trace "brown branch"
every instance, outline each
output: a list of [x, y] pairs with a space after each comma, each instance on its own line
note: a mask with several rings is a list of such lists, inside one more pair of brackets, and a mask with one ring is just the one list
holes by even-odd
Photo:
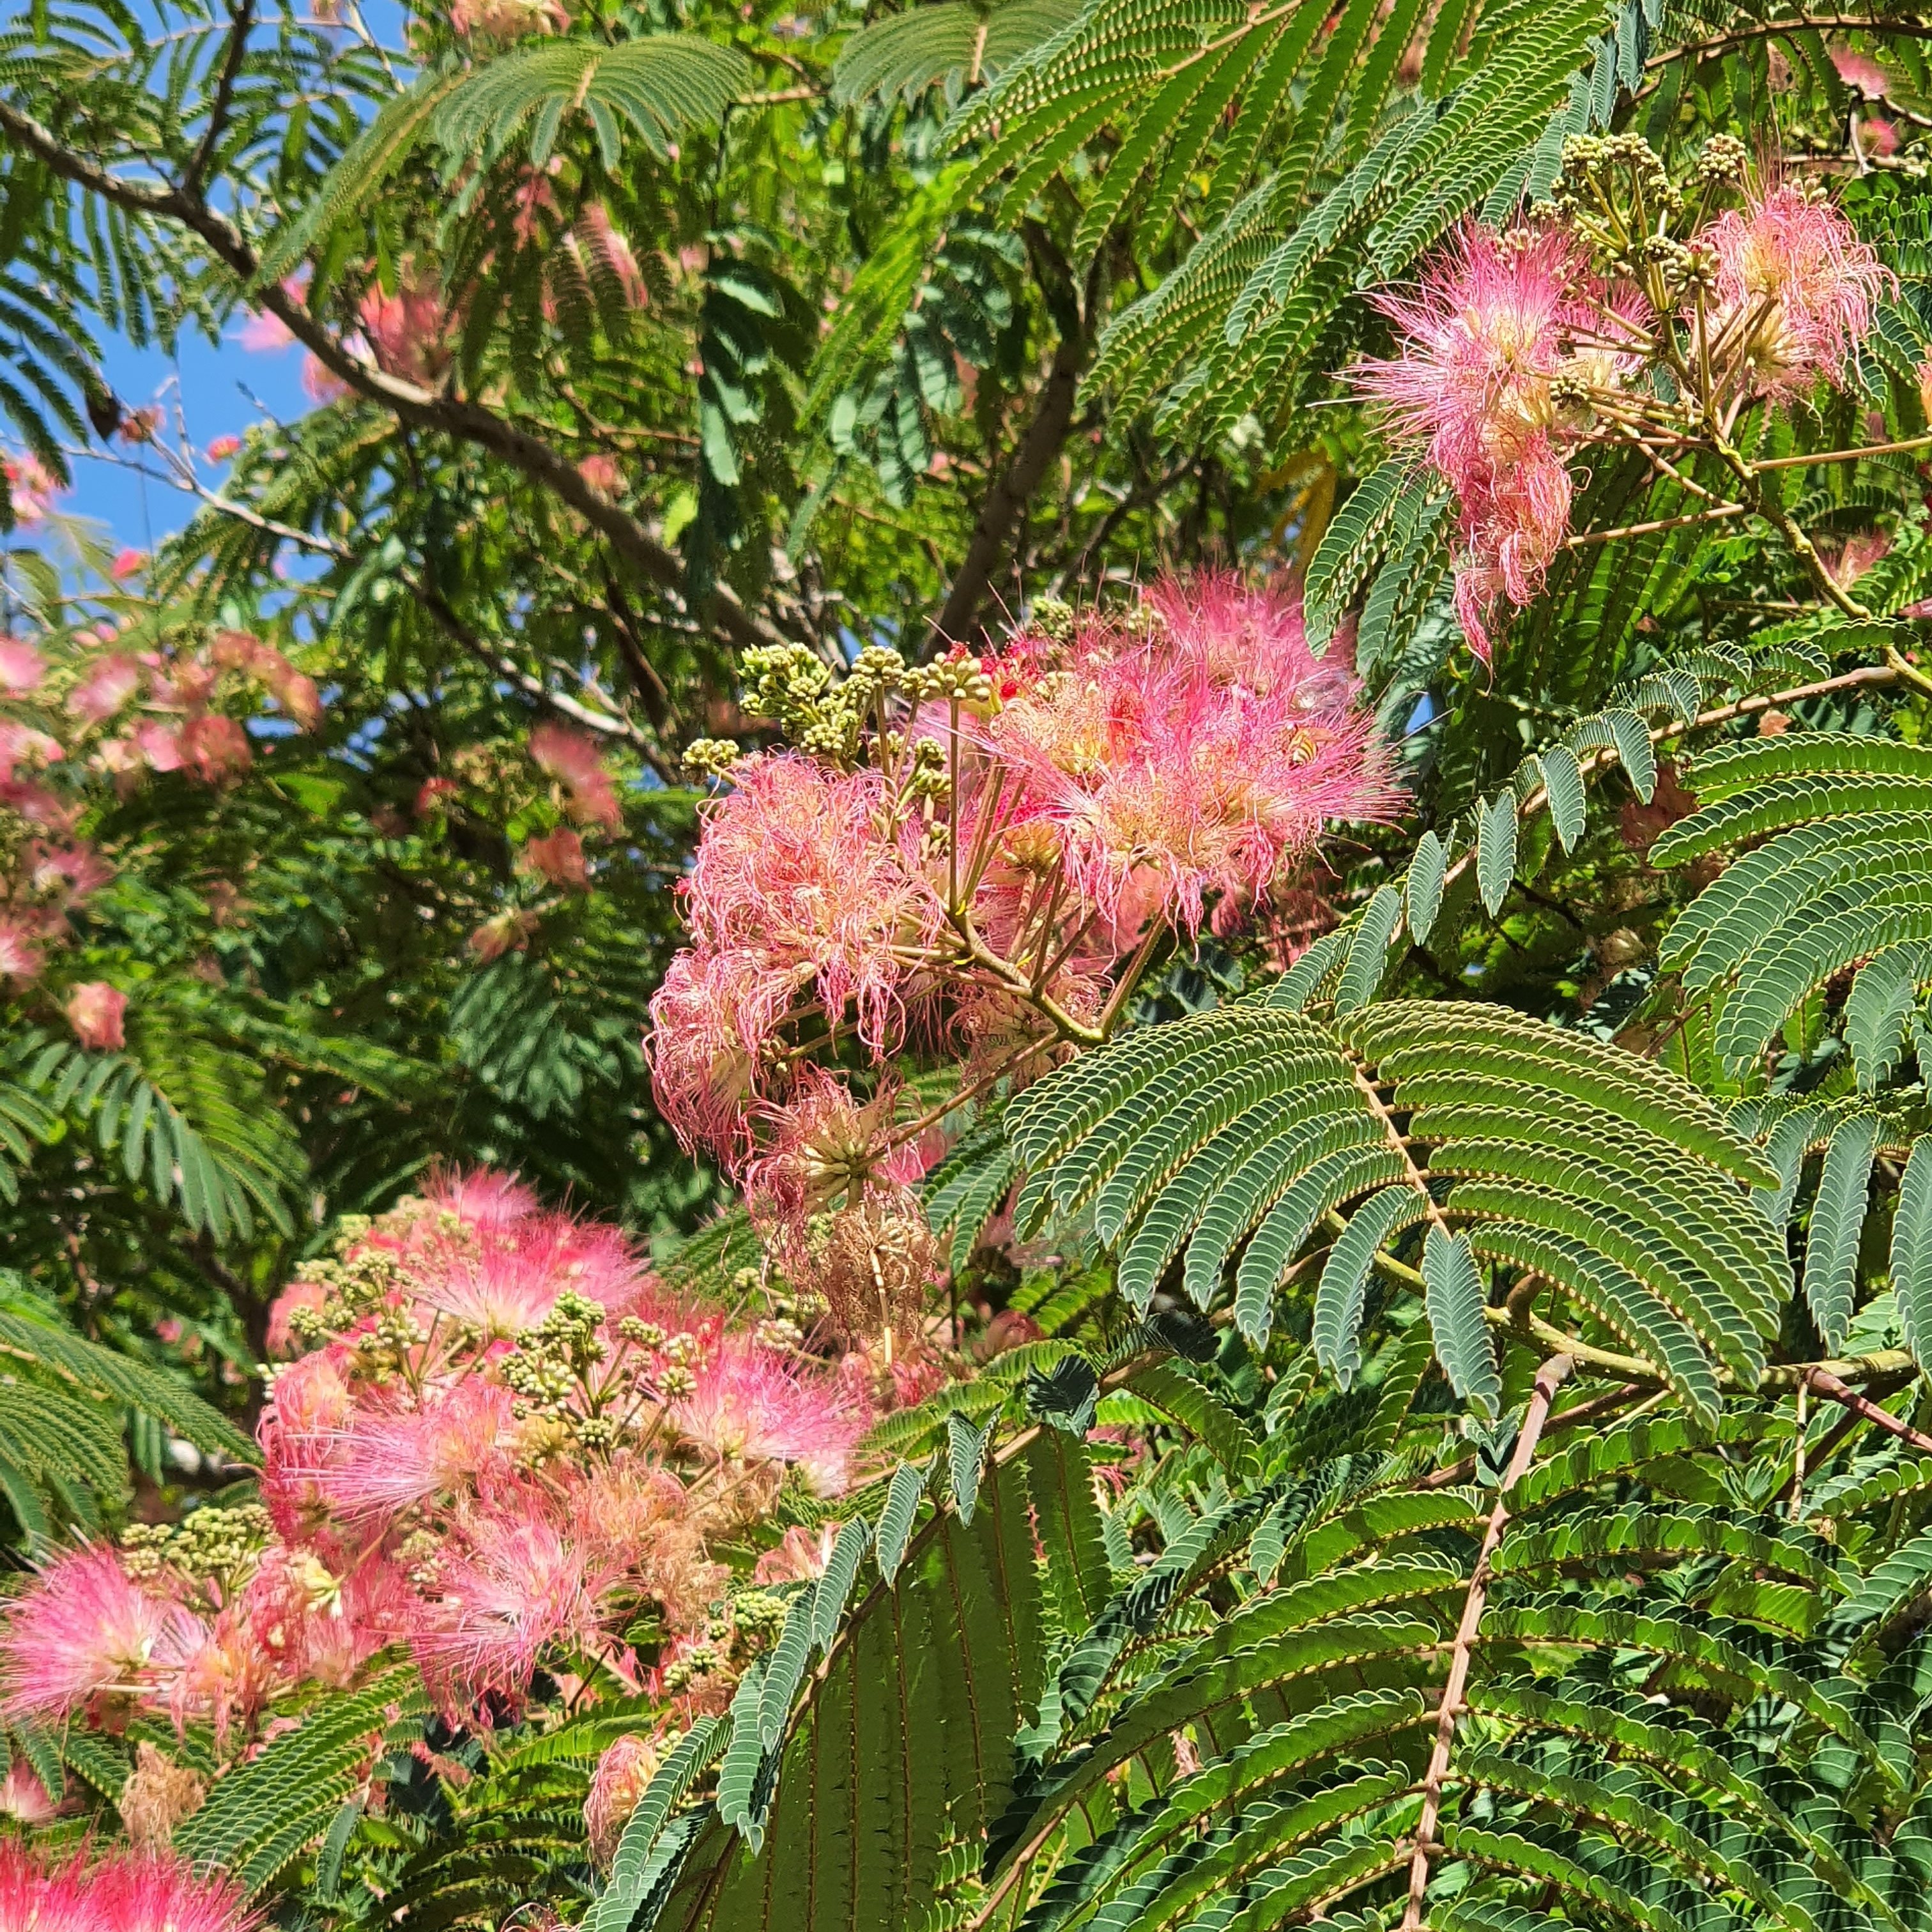
[[[387, 409], [406, 425], [444, 434], [497, 457], [563, 501], [651, 582], [681, 602], [686, 575], [681, 560], [642, 522], [592, 488], [569, 461], [544, 442], [478, 403], [404, 381], [350, 353], [332, 334], [278, 284], [254, 291], [252, 298], [277, 317], [325, 368], [363, 398]], [[34, 117], [0, 100], [0, 133], [59, 177], [128, 213], [174, 224], [198, 237], [244, 289], [254, 282], [260, 260], [235, 226], [189, 189], [133, 182], [69, 149]], [[784, 644], [785, 638], [765, 616], [748, 609], [730, 586], [720, 583], [712, 592], [718, 626], [739, 646]]]
[[1451, 1654], [1449, 1672], [1438, 1713], [1436, 1736], [1423, 1789], [1423, 1805], [1416, 1832], [1402, 1932], [1416, 1932], [1423, 1923], [1430, 1862], [1454, 1738], [1456, 1718], [1462, 1706], [1471, 1660], [1486, 1594], [1492, 1558], [1510, 1519], [1507, 1498], [1532, 1461], [1557, 1389], [1574, 1366], [1569, 1357], [1558, 1354], [1545, 1362], [1536, 1378], [1527, 1413], [1490, 1516], [1471, 1580]]
[[1684, 58], [1701, 59], [1755, 40], [1795, 34], [1808, 32], [1858, 31], [1894, 34], [1904, 38], [1932, 38], [1932, 27], [1888, 20], [1834, 15], [1822, 16], [1802, 16], [1792, 20], [1758, 24], [1707, 41], [1688, 44], [1648, 58], [1645, 65], [1648, 72]]
[[[940, 645], [971, 641], [974, 622], [1011, 536], [1072, 425], [1081, 374], [1088, 355], [1102, 256], [1097, 253], [1087, 280], [1084, 302], [1068, 290], [1064, 302], [1053, 303], [1060, 335], [1048, 370], [1035, 402], [1033, 415], [1010, 460], [983, 497], [967, 550], [940, 610], [933, 621], [930, 637]], [[1044, 285], [1046, 272], [1037, 260], [1051, 244], [1030, 229], [1038, 274]]]
[[1812, 1366], [1804, 1370], [1801, 1384], [1843, 1406], [1857, 1416], [1917, 1448], [1932, 1451], [1932, 1436], [1928, 1436], [1870, 1400], [1822, 1366]]
[[227, 126], [235, 88], [246, 52], [248, 39], [254, 22], [254, 0], [238, 0], [231, 10], [231, 28], [223, 64], [210, 109], [208, 127], [183, 176], [183, 190], [191, 196], [199, 194], [221, 136]]

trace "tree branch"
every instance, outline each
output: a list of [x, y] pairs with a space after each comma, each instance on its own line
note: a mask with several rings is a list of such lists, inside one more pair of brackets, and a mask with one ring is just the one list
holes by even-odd
[[248, 40], [254, 23], [254, 0], [238, 0], [231, 9], [231, 28], [224, 58], [210, 108], [208, 127], [183, 176], [182, 187], [187, 194], [198, 196], [230, 117], [235, 88], [246, 52]]
[[[686, 574], [680, 559], [642, 522], [591, 488], [569, 461], [540, 440], [480, 404], [405, 382], [349, 353], [332, 334], [279, 284], [253, 291], [251, 298], [278, 319], [321, 364], [362, 398], [385, 407], [410, 427], [438, 432], [495, 455], [560, 499], [599, 532], [647, 580], [681, 601]], [[236, 226], [194, 191], [131, 181], [69, 149], [33, 116], [0, 100], [0, 133], [64, 180], [126, 212], [175, 224], [200, 238], [244, 290], [256, 278], [259, 259]], [[712, 594], [718, 626], [737, 645], [783, 645], [786, 638], [765, 616], [748, 609], [729, 586], [720, 584]]]
[[1532, 1461], [1557, 1389], [1573, 1367], [1570, 1357], [1558, 1354], [1546, 1361], [1536, 1378], [1527, 1414], [1491, 1514], [1471, 1580], [1451, 1654], [1450, 1669], [1438, 1712], [1437, 1733], [1424, 1786], [1422, 1809], [1416, 1832], [1402, 1932], [1417, 1932], [1423, 1922], [1432, 1853], [1454, 1742], [1456, 1719], [1463, 1702], [1472, 1654], [1486, 1599], [1492, 1559], [1510, 1519], [1507, 1498]]
[[[1010, 460], [982, 500], [967, 551], [929, 635], [940, 644], [970, 643], [975, 620], [1016, 526], [1064, 440], [1072, 420], [1080, 376], [1086, 360], [1102, 260], [1096, 253], [1082, 300], [1076, 303], [1070, 288], [1064, 301], [1053, 303], [1060, 336], [1028, 426]], [[1046, 285], [1038, 262], [1048, 243], [1030, 230], [1039, 278]]]

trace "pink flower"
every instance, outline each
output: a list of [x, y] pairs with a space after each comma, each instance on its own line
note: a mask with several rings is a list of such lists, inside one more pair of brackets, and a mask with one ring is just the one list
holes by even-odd
[[641, 271], [628, 238], [615, 227], [603, 202], [593, 201], [584, 209], [566, 244], [598, 274], [615, 281], [627, 305], [636, 310], [647, 306], [647, 294]]
[[1472, 223], [1432, 262], [1415, 296], [1383, 294], [1375, 301], [1406, 338], [1398, 360], [1366, 360], [1354, 373], [1357, 388], [1384, 404], [1397, 435], [1426, 442], [1429, 461], [1456, 493], [1467, 560], [1457, 573], [1457, 610], [1473, 651], [1486, 662], [1490, 647], [1485, 616], [1499, 596], [1520, 605], [1532, 601], [1568, 531], [1572, 484], [1552, 434], [1561, 426], [1550, 388], [1571, 334], [1602, 327], [1577, 299], [1587, 278], [1567, 236], [1519, 230], [1507, 238]]
[[512, 950], [522, 950], [539, 923], [537, 915], [526, 909], [509, 908], [482, 922], [469, 934], [468, 946], [483, 964], [492, 963]]
[[849, 1484], [850, 1455], [866, 1426], [866, 1418], [847, 1399], [836, 1382], [775, 1350], [742, 1336], [728, 1336], [692, 1368], [696, 1384], [691, 1394], [670, 1404], [670, 1417], [680, 1432], [697, 1447], [721, 1461], [790, 1464], [800, 1467], [820, 1494], [837, 1494]]
[[271, 1358], [283, 1358], [296, 1353], [298, 1340], [292, 1318], [297, 1309], [320, 1311], [327, 1298], [326, 1291], [320, 1284], [298, 1280], [290, 1285], [271, 1304], [266, 1337], [267, 1352]]
[[588, 738], [562, 725], [544, 724], [533, 728], [529, 739], [529, 752], [533, 764], [565, 789], [567, 808], [581, 823], [597, 823], [614, 830], [622, 822], [621, 810], [611, 778], [604, 767], [596, 746]]
[[438, 777], [428, 779], [418, 788], [412, 808], [414, 815], [419, 819], [441, 808], [442, 800], [458, 795], [461, 788], [454, 780]]
[[50, 511], [52, 499], [65, 489], [36, 458], [24, 455], [0, 460], [0, 474], [4, 474], [16, 523], [29, 528], [44, 520]]
[[562, 32], [569, 25], [569, 16], [557, 0], [454, 0], [450, 11], [451, 26], [460, 34], [500, 41], [512, 40], [536, 32]]
[[[51, 1822], [58, 1815], [60, 1808], [38, 1775], [25, 1760], [16, 1759], [10, 1762], [4, 1781], [0, 1781], [0, 1814], [32, 1831]], [[8, 1925], [4, 1906], [0, 1906], [0, 1928]]]
[[446, 1168], [433, 1173], [425, 1190], [426, 1198], [478, 1229], [501, 1232], [540, 1211], [537, 1196], [514, 1175], [484, 1167], [469, 1170]]
[[988, 664], [1011, 698], [983, 729], [987, 747], [1023, 781], [1023, 792], [1002, 843], [1008, 864], [993, 875], [984, 928], [998, 935], [1028, 899], [1033, 866], [1058, 860], [1084, 900], [1112, 925], [1111, 947], [1130, 946], [1150, 920], [1168, 920], [1197, 932], [1208, 893], [1253, 894], [1307, 854], [1330, 821], [1386, 817], [1396, 800], [1371, 718], [1354, 708], [1356, 685], [1340, 652], [1318, 661], [1307, 647], [1298, 601], [1252, 590], [1232, 573], [1162, 581], [1144, 600], [1155, 622], [1136, 629], [1098, 620], [1081, 628], [1056, 668], [1047, 671], [1030, 640]]
[[761, 1585], [796, 1582], [808, 1582], [824, 1575], [830, 1563], [839, 1525], [826, 1523], [814, 1532], [798, 1524], [788, 1528], [778, 1545], [760, 1554], [753, 1568], [754, 1581]]
[[40, 931], [38, 923], [24, 920], [16, 914], [0, 912], [0, 976], [24, 983], [34, 979], [41, 969]]
[[114, 653], [97, 661], [82, 681], [69, 692], [65, 707], [70, 714], [89, 724], [101, 722], [118, 710], [135, 692], [141, 681], [143, 670], [136, 660], [124, 654]]
[[398, 275], [393, 293], [375, 286], [363, 297], [358, 310], [362, 331], [376, 364], [386, 373], [422, 386], [431, 386], [448, 365], [453, 349], [453, 318], [446, 307], [440, 286], [431, 275], [406, 266]]
[[148, 1851], [113, 1858], [96, 1869], [88, 1879], [89, 1906], [98, 1913], [99, 1925], [117, 1932], [242, 1932], [260, 1922], [260, 1914], [248, 1910], [247, 1888], [240, 1881], [220, 1874], [199, 1876], [187, 1862], [164, 1852]]
[[521, 1489], [500, 1496], [491, 1510], [471, 1520], [461, 1550], [440, 1566], [440, 1600], [428, 1606], [411, 1643], [425, 1676], [452, 1702], [470, 1702], [491, 1694], [519, 1700], [544, 1650], [554, 1644], [571, 1642], [601, 1647], [600, 1598], [620, 1573], [609, 1558], [594, 1558], [548, 1520], [541, 1492]]
[[1874, 100], [1884, 99], [1889, 84], [1883, 68], [1868, 56], [1840, 46], [1830, 49], [1830, 56], [1843, 83], [1848, 88]]
[[62, 1865], [55, 1866], [51, 1850], [38, 1854], [21, 1840], [10, 1836], [0, 1839], [0, 1932], [110, 1932], [112, 1923], [100, 1916], [98, 1899], [84, 1870], [84, 1854], [76, 1854]]
[[656, 1740], [633, 1732], [620, 1736], [604, 1750], [595, 1769], [584, 1807], [586, 1826], [593, 1858], [600, 1868], [608, 1869], [623, 1829], [659, 1766], [661, 1755]]
[[152, 769], [160, 773], [182, 769], [186, 762], [182, 728], [172, 727], [158, 720], [144, 720], [134, 725], [128, 738], [133, 748]]
[[581, 460], [577, 466], [578, 473], [590, 488], [605, 496], [614, 497], [621, 494], [623, 483], [622, 472], [614, 456], [598, 452]]
[[104, 982], [88, 982], [76, 986], [67, 1003], [65, 1012], [82, 1046], [91, 1050], [119, 1050], [125, 1046], [122, 1019], [128, 1002], [126, 994]]
[[348, 383], [326, 367], [312, 352], [304, 356], [300, 376], [301, 386], [310, 400], [320, 406], [326, 406], [344, 398], [350, 392]]
[[21, 848], [20, 862], [35, 892], [74, 904], [80, 904], [113, 877], [112, 869], [86, 842], [56, 846], [35, 838]]
[[0, 781], [11, 779], [20, 764], [38, 768], [62, 760], [64, 752], [58, 741], [44, 731], [0, 718]]
[[37, 650], [26, 641], [0, 634], [0, 692], [25, 693], [36, 688], [45, 674], [45, 662]]
[[1810, 198], [1801, 186], [1787, 182], [1754, 192], [1743, 211], [1727, 211], [1708, 226], [1701, 238], [1715, 252], [1718, 304], [1710, 323], [1714, 359], [1741, 361], [1760, 394], [1780, 398], [1807, 392], [1820, 376], [1836, 385], [1858, 343], [1870, 331], [1874, 304], [1888, 290], [1896, 291], [1898, 280], [1832, 203]]
[[245, 350], [255, 353], [277, 353], [292, 345], [296, 338], [281, 318], [268, 310], [251, 312], [240, 328], [238, 338]]
[[520, 868], [541, 876], [554, 884], [581, 890], [588, 889], [589, 880], [581, 838], [575, 831], [560, 826], [546, 836], [526, 839], [517, 861]]
[[860, 1040], [878, 1054], [902, 1029], [902, 951], [926, 943], [937, 928], [939, 908], [918, 866], [916, 827], [891, 836], [885, 827], [884, 782], [872, 771], [838, 775], [800, 755], [749, 759], [734, 772], [735, 790], [704, 807], [705, 823], [686, 890], [687, 915], [696, 944], [674, 964], [652, 1005], [650, 1048], [658, 1104], [688, 1144], [730, 1137], [736, 1109], [720, 1093], [749, 1079], [758, 1054], [799, 998], [809, 993], [832, 1016], [853, 1004]]
[[130, 548], [124, 548], [116, 554], [110, 566], [110, 574], [118, 581], [124, 581], [138, 574], [146, 568], [148, 560], [147, 553]]
[[199, 1647], [202, 1627], [188, 1610], [148, 1596], [127, 1576], [111, 1548], [89, 1546], [61, 1555], [11, 1605], [0, 1643], [0, 1707], [10, 1719], [62, 1723], [103, 1693], [140, 1690], [155, 1670], [178, 1666]]
[[206, 452], [206, 459], [212, 464], [223, 464], [228, 461], [240, 451], [242, 439], [233, 434], [225, 434], [213, 439], [207, 446]]
[[499, 1446], [513, 1431], [509, 1396], [500, 1386], [471, 1376], [444, 1396], [416, 1409], [358, 1418], [350, 1430], [345, 1456], [320, 1479], [323, 1492], [345, 1519], [392, 1518], [405, 1509], [442, 1493], [466, 1492], [495, 1468], [508, 1468]]
[[176, 739], [184, 762], [191, 765], [199, 776], [209, 783], [220, 783], [245, 773], [252, 764], [252, 752], [242, 727], [235, 719], [218, 713], [188, 719], [180, 728]]

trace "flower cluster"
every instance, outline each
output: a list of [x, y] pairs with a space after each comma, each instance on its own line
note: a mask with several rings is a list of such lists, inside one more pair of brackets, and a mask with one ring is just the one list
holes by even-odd
[[122, 1853], [91, 1864], [85, 1852], [65, 1858], [38, 1854], [14, 1840], [0, 1840], [0, 1926], [9, 1932], [245, 1932], [260, 1923], [260, 1914], [248, 1910], [242, 1886], [224, 1877], [198, 1876], [184, 1862], [153, 1850]]
[[1732, 459], [1731, 434], [1745, 408], [1808, 396], [1820, 382], [1838, 385], [1893, 278], [1835, 206], [1792, 182], [1747, 181], [1744, 150], [1727, 136], [1707, 142], [1681, 186], [1639, 136], [1573, 138], [1551, 199], [1532, 224], [1502, 232], [1470, 224], [1426, 266], [1419, 290], [1376, 298], [1401, 338], [1400, 356], [1358, 366], [1356, 387], [1386, 406], [1392, 429], [1417, 445], [1456, 496], [1463, 553], [1456, 570], [1456, 613], [1473, 651], [1486, 662], [1496, 608], [1532, 602], [1570, 536], [1575, 460], [1592, 444], [1644, 449], [1661, 466], [1702, 449]]
[[[313, 730], [322, 717], [316, 686], [272, 646], [248, 633], [226, 629], [194, 648], [136, 654], [122, 647], [118, 633], [106, 622], [38, 640], [0, 634], [0, 976], [20, 986], [35, 980], [70, 934], [72, 916], [112, 875], [106, 860], [76, 832], [83, 808], [78, 783], [88, 772], [106, 776], [124, 793], [146, 772], [178, 771], [209, 784], [237, 778], [253, 761], [248, 735], [236, 714], [268, 698], [300, 730]], [[120, 1046], [124, 995], [98, 981], [74, 988], [66, 1010], [78, 1036], [90, 1047]]]
[[823, 1496], [844, 1487], [869, 1409], [819, 1360], [668, 1293], [615, 1228], [544, 1210], [514, 1181], [488, 1173], [448, 1176], [376, 1222], [351, 1225], [334, 1258], [317, 1262], [275, 1304], [271, 1346], [302, 1351], [275, 1373], [262, 1426], [261, 1506], [197, 1510], [174, 1528], [145, 1528], [59, 1556], [16, 1600], [0, 1643], [0, 1712], [22, 1722], [119, 1724], [136, 1712], [210, 1724], [224, 1749], [248, 1736], [276, 1700], [306, 1684], [347, 1687], [379, 1653], [406, 1647], [454, 1720], [486, 1724], [518, 1710], [539, 1665], [700, 1709], [724, 1696], [746, 1651], [725, 1570], [708, 1556], [708, 1541], [767, 1512], [787, 1484]]
[[[1328, 824], [1386, 816], [1396, 802], [1385, 758], [1344, 658], [1313, 655], [1294, 598], [1255, 591], [1229, 574], [1160, 583], [1122, 611], [1076, 614], [1048, 602], [998, 651], [909, 668], [890, 650], [862, 650], [842, 680], [800, 647], [748, 654], [747, 709], [775, 719], [796, 749], [742, 759], [731, 745], [702, 741], [688, 758], [730, 783], [709, 806], [685, 896], [692, 945], [674, 962], [653, 1006], [650, 1048], [658, 1102], [687, 1143], [716, 1150], [740, 1180], [790, 1280], [826, 1304], [848, 1334], [885, 1340], [889, 1362], [916, 1323], [938, 1257], [910, 1186], [928, 1156], [934, 1116], [920, 1114], [883, 1070], [909, 1042], [963, 1054], [974, 1090], [1036, 1068], [1063, 1045], [1102, 1038], [1161, 939], [1196, 934], [1210, 914], [1228, 928], [1298, 874]], [[821, 1064], [852, 1048], [872, 1064], [866, 1096]]]

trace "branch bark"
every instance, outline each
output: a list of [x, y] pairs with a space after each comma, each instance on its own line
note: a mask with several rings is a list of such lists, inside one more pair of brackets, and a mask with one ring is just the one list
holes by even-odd
[[[1058, 302], [1048, 294], [1060, 331], [1059, 341], [1026, 429], [1008, 463], [983, 498], [964, 558], [932, 626], [931, 637], [940, 645], [971, 642], [978, 614], [1014, 530], [1071, 427], [1081, 375], [1088, 355], [1102, 270], [1102, 256], [1096, 254], [1081, 298], [1074, 297], [1068, 275]], [[1043, 291], [1054, 270], [1041, 265], [1052, 248], [1049, 240], [1029, 224], [1028, 239]]]
[[1571, 1358], [1559, 1354], [1546, 1361], [1536, 1378], [1528, 1412], [1489, 1521], [1472, 1576], [1451, 1654], [1450, 1670], [1438, 1713], [1437, 1733], [1424, 1786], [1423, 1807], [1417, 1828], [1402, 1932], [1418, 1932], [1424, 1921], [1426, 1895], [1442, 1802], [1453, 1748], [1456, 1719], [1462, 1704], [1472, 1652], [1486, 1599], [1493, 1556], [1510, 1519], [1507, 1498], [1532, 1462], [1557, 1389], [1571, 1371]]

